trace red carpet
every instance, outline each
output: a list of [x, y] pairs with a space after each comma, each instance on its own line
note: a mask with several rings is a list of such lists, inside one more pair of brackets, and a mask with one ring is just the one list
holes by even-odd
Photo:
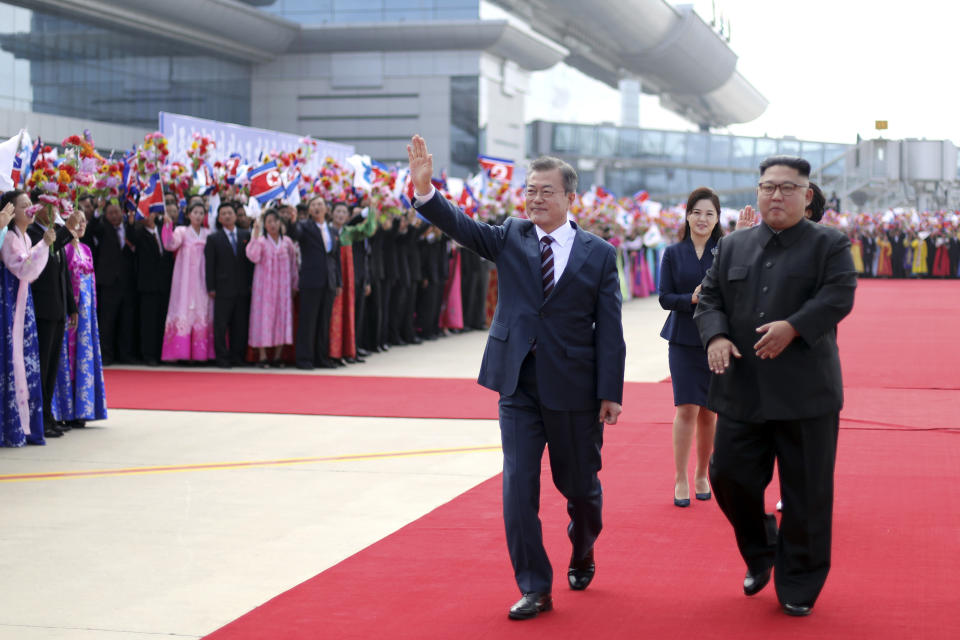
[[[518, 597], [506, 553], [501, 517], [499, 477], [491, 479], [348, 559], [270, 601], [208, 636], [212, 640], [351, 638], [744, 638], [943, 639], [956, 637], [960, 559], [960, 438], [956, 416], [960, 405], [960, 343], [953, 331], [960, 313], [960, 282], [864, 281], [858, 291], [856, 311], [839, 328], [848, 402], [842, 416], [837, 471], [833, 569], [813, 616], [798, 620], [780, 614], [773, 588], [746, 599], [739, 586], [744, 570], [729, 527], [712, 500], [681, 511], [672, 506], [672, 459], [669, 426], [673, 413], [669, 384], [628, 384], [622, 423], [607, 429], [604, 452], [605, 530], [597, 546], [598, 577], [585, 593], [566, 589], [564, 566], [569, 553], [564, 505], [544, 468], [542, 514], [546, 544], [555, 565], [555, 611], [530, 622], [509, 622], [505, 609]], [[235, 394], [224, 407], [215, 399], [227, 375], [200, 372], [187, 378], [173, 372], [164, 408], [137, 392], [146, 387], [122, 373], [129, 387], [110, 386], [111, 399], [151, 404], [149, 408], [276, 411], [426, 417], [496, 417], [496, 397], [468, 380], [395, 380], [270, 375], [281, 389], [264, 393], [265, 376], [229, 375]], [[431, 393], [431, 404], [416, 399], [420, 390]], [[776, 501], [776, 481], [767, 496]]]

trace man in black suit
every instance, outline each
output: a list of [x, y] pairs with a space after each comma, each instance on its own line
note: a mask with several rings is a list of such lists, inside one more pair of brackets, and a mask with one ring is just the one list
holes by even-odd
[[[139, 300], [141, 355], [148, 366], [159, 366], [167, 310], [169, 301], [174, 261], [173, 253], [163, 247], [160, 228], [157, 223], [158, 216], [151, 215], [136, 224], [134, 230], [135, 261], [137, 266], [136, 288]], [[166, 212], [170, 220], [176, 220], [178, 210], [175, 200], [172, 205], [166, 205]]]
[[129, 220], [125, 218], [120, 204], [112, 200], [105, 205], [103, 215], [89, 220], [90, 233], [95, 240], [97, 248], [96, 269], [97, 309], [103, 365], [108, 366], [115, 362], [130, 363], [135, 361], [135, 340], [137, 299], [133, 229]]
[[289, 236], [300, 244], [301, 264], [299, 276], [300, 299], [299, 318], [295, 348], [296, 367], [309, 370], [315, 367], [332, 368], [338, 366], [329, 357], [330, 329], [330, 318], [334, 300], [342, 285], [339, 255], [339, 243], [336, 232], [328, 226], [326, 218], [329, 205], [319, 196], [311, 200], [308, 207], [310, 219], [292, 223], [289, 228]]
[[214, 300], [214, 342], [216, 365], [225, 368], [242, 364], [247, 346], [253, 265], [246, 256], [246, 247], [250, 240], [250, 231], [236, 228], [236, 211], [231, 204], [221, 203], [217, 212], [217, 231], [208, 237], [204, 248], [206, 285], [208, 293]]
[[[763, 224], [728, 235], [719, 242], [714, 263], [704, 279], [694, 317], [713, 373], [707, 406], [718, 414], [714, 451], [710, 466], [710, 480], [719, 505], [733, 526], [739, 549], [748, 569], [743, 584], [745, 595], [754, 595], [768, 583], [773, 568], [777, 594], [786, 614], [809, 615], [826, 579], [830, 564], [834, 469], [840, 411], [843, 400], [842, 379], [836, 340], [837, 324], [852, 310], [856, 280], [848, 238], [837, 230], [806, 220], [804, 212], [813, 195], [809, 185], [810, 164], [799, 158], [778, 155], [761, 162], [758, 205]], [[771, 480], [775, 460], [779, 470], [783, 512], [779, 533], [774, 515], [764, 512], [764, 490]]]
[[[57, 375], [64, 331], [68, 321], [71, 326], [76, 326], [78, 311], [67, 266], [64, 248], [75, 236], [79, 218], [83, 211], [76, 211], [66, 222], [66, 226], [56, 226], [56, 239], [51, 248], [51, 253], [41, 274], [31, 285], [37, 325], [42, 386], [44, 431], [46, 437], [60, 437], [69, 426], [56, 427], [51, 410], [51, 402]], [[41, 241], [47, 229], [54, 224], [56, 214], [50, 212], [48, 208], [37, 215], [36, 221], [28, 227], [27, 232], [34, 244]]]
[[500, 393], [499, 414], [504, 461], [503, 502], [508, 548], [522, 598], [508, 611], [512, 619], [528, 619], [552, 608], [552, 569], [543, 544], [538, 515], [541, 465], [544, 448], [548, 444], [554, 483], [566, 498], [572, 551], [567, 573], [570, 589], [584, 590], [595, 575], [594, 544], [602, 527], [602, 489], [598, 478], [604, 423], [615, 424], [620, 413], [626, 354], [621, 321], [621, 297], [613, 246], [567, 221], [567, 214], [576, 194], [577, 174], [571, 166], [556, 158], [540, 158], [531, 164], [527, 179], [526, 200], [529, 219], [509, 218], [499, 227], [480, 223], [465, 215], [431, 186], [432, 158], [422, 137], [415, 135], [407, 149], [418, 212], [458, 242], [498, 265], [500, 295], [483, 358], [479, 383]]

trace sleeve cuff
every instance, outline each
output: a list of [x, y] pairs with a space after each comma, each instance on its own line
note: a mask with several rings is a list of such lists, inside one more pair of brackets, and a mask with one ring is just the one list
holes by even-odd
[[421, 195], [415, 193], [413, 203], [414, 207], [418, 207], [422, 205], [431, 199], [432, 199], [437, 189], [431, 185], [431, 189], [427, 194]]

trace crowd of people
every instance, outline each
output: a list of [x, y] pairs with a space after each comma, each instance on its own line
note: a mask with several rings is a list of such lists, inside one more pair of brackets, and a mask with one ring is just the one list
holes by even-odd
[[[464, 331], [486, 329], [490, 264], [454, 243], [412, 211], [400, 216], [382, 216], [368, 197], [352, 205], [315, 196], [296, 206], [276, 200], [252, 219], [241, 200], [221, 199], [213, 226], [207, 227], [209, 197], [193, 196], [182, 207], [172, 193], [166, 195], [164, 213], [139, 217], [116, 200], [81, 195], [76, 212], [59, 226], [48, 208], [30, 212], [39, 194], [12, 189], [3, 195], [4, 269], [8, 374], [18, 385], [5, 404], [3, 446], [37, 444], [107, 415], [102, 367], [114, 364], [208, 364], [225, 368], [244, 365], [264, 367], [335, 368], [363, 362], [371, 354]], [[16, 364], [25, 362], [26, 376]]]

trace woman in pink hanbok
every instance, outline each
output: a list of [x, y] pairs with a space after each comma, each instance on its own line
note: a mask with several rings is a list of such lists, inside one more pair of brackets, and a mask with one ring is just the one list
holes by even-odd
[[292, 241], [282, 233], [280, 217], [275, 209], [271, 209], [255, 222], [251, 241], [246, 247], [246, 255], [255, 265], [252, 287], [248, 344], [259, 350], [259, 367], [269, 367], [266, 349], [275, 347], [272, 365], [282, 366], [282, 346], [293, 344], [293, 323], [292, 298], [298, 284], [298, 273], [296, 261], [296, 250]]
[[213, 328], [213, 300], [206, 291], [204, 249], [207, 237], [212, 233], [202, 225], [206, 215], [206, 207], [200, 202], [191, 205], [187, 213], [189, 225], [174, 228], [174, 221], [168, 217], [164, 223], [162, 233], [163, 244], [167, 250], [176, 252], [172, 284], [163, 340], [161, 359], [168, 362], [182, 360], [205, 361], [214, 359]]

